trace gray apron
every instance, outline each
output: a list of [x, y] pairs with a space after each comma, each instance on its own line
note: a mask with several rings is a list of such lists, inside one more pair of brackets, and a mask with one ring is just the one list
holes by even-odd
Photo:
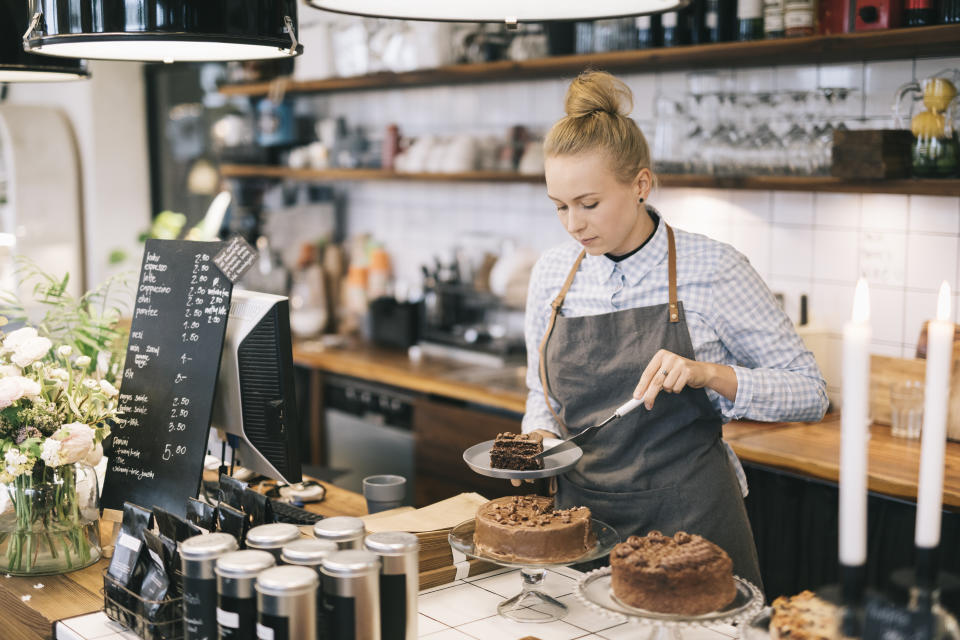
[[[558, 479], [557, 504], [562, 507], [586, 505], [597, 519], [614, 527], [623, 539], [634, 534], [643, 535], [655, 529], [669, 536], [679, 530], [704, 536], [726, 550], [734, 562], [734, 572], [762, 588], [756, 549], [736, 475], [721, 440], [722, 420], [703, 389], [686, 388], [679, 394], [660, 392], [651, 411], [641, 407], [604, 428], [583, 445], [584, 455], [574, 469]], [[553, 312], [540, 349], [540, 375], [544, 390], [560, 404], [559, 414], [554, 413], [566, 438], [610, 415], [617, 407], [630, 398], [642, 371], [661, 348], [692, 360], [694, 353], [681, 302], [676, 299], [675, 241], [672, 229], [667, 225], [668, 243], [669, 303], [582, 317], [563, 317], [558, 314], [585, 252], [580, 254], [553, 305]]]

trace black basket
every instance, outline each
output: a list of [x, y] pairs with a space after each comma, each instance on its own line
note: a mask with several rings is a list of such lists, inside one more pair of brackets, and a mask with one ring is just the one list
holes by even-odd
[[[127, 627], [144, 640], [182, 640], [184, 636], [182, 614], [182, 597], [171, 598], [161, 601], [148, 600], [128, 589], [112, 577], [105, 570], [103, 574], [104, 582], [104, 610], [107, 617]], [[160, 614], [153, 621], [144, 618], [143, 611], [151, 607], [156, 608]]]

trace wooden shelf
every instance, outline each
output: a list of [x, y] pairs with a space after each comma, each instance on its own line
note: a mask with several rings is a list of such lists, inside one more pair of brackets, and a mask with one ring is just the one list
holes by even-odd
[[[797, 38], [622, 51], [582, 55], [560, 56], [522, 61], [500, 61], [488, 63], [456, 65], [401, 73], [380, 73], [362, 76], [287, 83], [286, 92], [309, 93], [505, 81], [575, 75], [587, 67], [623, 72], [652, 72], [665, 70], [768, 66], [782, 64], [833, 63], [960, 55], [960, 25], [937, 26]], [[270, 82], [221, 86], [221, 93], [243, 96], [264, 96], [272, 86]]]
[[[661, 186], [669, 188], [698, 188], [779, 191], [803, 191], [849, 193], [880, 193], [920, 195], [960, 196], [960, 179], [910, 179], [867, 181], [851, 181], [828, 177], [787, 177], [769, 176], [747, 177], [718, 177], [702, 175], [658, 174]], [[325, 182], [330, 181], [420, 181], [443, 182], [497, 182], [543, 184], [543, 176], [505, 172], [435, 173], [399, 173], [377, 169], [330, 169], [326, 170], [298, 169], [270, 166], [224, 164], [219, 168], [224, 178], [279, 179]]]

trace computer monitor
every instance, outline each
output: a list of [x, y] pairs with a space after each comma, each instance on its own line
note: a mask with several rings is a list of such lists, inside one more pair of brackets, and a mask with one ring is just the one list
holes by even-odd
[[262, 475], [292, 483], [302, 481], [299, 434], [299, 424], [295, 392], [288, 298], [281, 296], [235, 289], [232, 296], [215, 395], [212, 426], [236, 437], [240, 441], [235, 454], [240, 464]]

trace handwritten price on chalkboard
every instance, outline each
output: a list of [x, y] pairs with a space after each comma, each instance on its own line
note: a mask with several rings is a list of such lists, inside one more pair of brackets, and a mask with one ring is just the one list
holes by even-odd
[[166, 444], [164, 451], [162, 455], [162, 460], [169, 461], [172, 457], [172, 455], [185, 455], [187, 451], [187, 447], [184, 445], [177, 445], [174, 449], [172, 444]]

